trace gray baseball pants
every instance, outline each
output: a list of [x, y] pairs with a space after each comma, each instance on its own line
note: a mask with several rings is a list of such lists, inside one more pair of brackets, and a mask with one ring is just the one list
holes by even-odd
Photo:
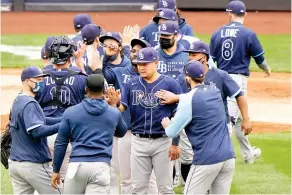
[[[228, 100], [228, 109], [230, 116], [234, 117], [235, 119], [235, 123], [234, 128], [235, 134], [240, 146], [241, 152], [245, 161], [254, 160], [254, 153], [253, 148], [250, 143], [248, 139], [248, 136], [245, 136], [241, 129], [242, 117], [241, 113], [237, 104], [237, 102], [235, 98], [230, 99], [229, 97]], [[237, 83], [241, 88], [242, 86], [242, 90], [245, 95], [247, 94], [247, 85], [248, 77], [244, 75], [236, 74], [230, 74], [230, 75]]]
[[234, 158], [216, 164], [208, 165], [192, 165], [189, 173], [187, 179], [184, 190], [184, 194], [205, 194], [210, 188], [211, 194], [229, 194], [231, 186], [234, 171], [235, 167], [235, 160]]
[[35, 190], [40, 194], [60, 194], [61, 190], [59, 188], [59, 191], [55, 189], [51, 186], [51, 177], [53, 169], [52, 168], [49, 164], [50, 163], [37, 163], [27, 162], [9, 161], [9, 165], [10, 177], [11, 177], [14, 194], [34, 194]]
[[[80, 162], [80, 164], [73, 178], [68, 178], [68, 173], [67, 174], [65, 178], [64, 185], [64, 189], [63, 193], [66, 194], [109, 194], [110, 190], [110, 165], [104, 162]], [[68, 171], [69, 171], [70, 166], [70, 162], [69, 165]]]
[[142, 138], [132, 135], [131, 162], [131, 176], [132, 180], [133, 194], [147, 194], [149, 186], [149, 181], [153, 168], [155, 173], [159, 194], [174, 194], [172, 185], [173, 183], [172, 172], [173, 174], [173, 162], [169, 159], [168, 154], [169, 148], [171, 144], [172, 139], [168, 137], [164, 137], [156, 139]]

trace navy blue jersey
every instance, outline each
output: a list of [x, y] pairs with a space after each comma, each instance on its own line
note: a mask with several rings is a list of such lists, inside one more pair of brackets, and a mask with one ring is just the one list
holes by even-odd
[[[75, 105], [81, 102], [83, 99], [85, 95], [86, 75], [82, 74], [78, 74], [68, 77], [64, 82], [64, 83], [61, 88], [61, 92], [60, 99], [59, 99], [64, 105], [69, 106]], [[44, 81], [45, 87], [42, 93], [37, 94], [36, 99], [40, 104], [41, 105], [44, 112], [45, 116], [56, 117], [61, 117], [66, 108], [58, 108], [55, 106], [45, 106], [47, 103], [52, 101], [53, 99], [53, 94], [56, 89], [56, 85], [54, 80], [50, 77], [45, 77]], [[52, 69], [51, 72], [59, 77], [66, 75], [68, 71], [65, 69], [61, 71], [59, 71], [56, 69]]]
[[210, 47], [210, 53], [214, 61], [217, 61], [217, 67], [224, 70], [230, 74], [240, 74], [248, 76], [250, 75], [249, 68], [251, 57], [255, 58], [260, 56], [264, 54], [264, 51], [259, 40], [258, 39], [256, 33], [245, 27], [241, 24], [237, 22], [232, 22], [227, 25], [222, 27], [213, 34], [211, 38]]
[[161, 74], [165, 74], [175, 79], [177, 79], [180, 74], [183, 74], [183, 70], [184, 66], [188, 61], [188, 53], [184, 52], [185, 48], [180, 44], [177, 44], [177, 48], [176, 52], [172, 55], [168, 55], [159, 47], [157, 48], [159, 59], [159, 63], [157, 67], [158, 72]]
[[165, 117], [172, 117], [176, 109], [177, 104], [167, 104], [165, 105], [161, 104], [159, 99], [155, 95], [156, 92], [163, 89], [178, 94], [180, 93], [180, 87], [177, 81], [165, 75], [161, 75], [156, 81], [152, 83], [148, 83], [141, 77], [136, 77], [132, 79], [126, 84], [124, 89], [122, 93], [121, 103], [129, 109], [131, 115], [132, 133], [145, 134], [165, 134], [165, 130], [163, 128], [161, 124], [161, 120]]
[[43, 112], [40, 106], [34, 98], [25, 94], [19, 94], [16, 99], [12, 106], [11, 115], [11, 123], [10, 121], [11, 129], [12, 143], [10, 153], [10, 159], [17, 161], [26, 161], [38, 163], [43, 163], [51, 161], [51, 157], [47, 143], [47, 137], [35, 138], [31, 135], [31, 131], [37, 127], [45, 124], [45, 117]]
[[195, 87], [188, 93], [181, 95], [179, 104], [177, 109], [177, 113], [170, 124], [166, 129], [167, 135], [171, 137], [176, 137], [178, 133], [184, 129], [188, 137], [194, 151], [193, 165], [207, 165], [214, 164], [231, 159], [235, 157], [233, 146], [228, 130], [224, 106], [219, 89], [213, 86], [201, 84]]
[[[108, 69], [112, 69], [120, 67], [130, 67], [132, 66], [131, 63], [130, 59], [128, 57], [124, 56], [122, 58], [122, 62], [118, 65], [110, 64], [112, 63], [105, 58], [103, 59], [103, 63], [102, 72], [105, 76], [106, 74], [106, 72], [110, 70]], [[110, 83], [109, 80], [108, 83]]]
[[210, 66], [208, 71], [205, 76], [204, 83], [208, 85], [217, 87], [220, 90], [222, 99], [225, 107], [225, 110], [228, 124], [230, 122], [229, 111], [228, 113], [227, 97], [233, 98], [239, 94], [242, 90], [238, 84], [234, 81], [228, 73], [224, 71]]
[[[119, 67], [112, 69], [110, 69], [106, 70], [104, 75], [108, 83], [114, 85], [115, 89], [120, 89], [122, 93], [124, 91], [124, 87], [128, 81], [129, 82], [132, 79], [140, 75], [139, 74], [138, 72], [134, 70], [132, 66], [128, 67]], [[128, 109], [123, 112], [122, 113], [123, 118], [126, 124], [127, 124], [128, 130], [130, 130], [132, 129], [131, 124], [131, 118], [129, 109]]]
[[[147, 25], [140, 31], [139, 36], [139, 37], [144, 39], [153, 47], [159, 45], [159, 34], [157, 34], [158, 30], [158, 24], [154, 22], [151, 23]], [[194, 34], [192, 28], [192, 27], [187, 24], [186, 23], [184, 19], [183, 18], [179, 24], [181, 34], [190, 36], [194, 36]]]

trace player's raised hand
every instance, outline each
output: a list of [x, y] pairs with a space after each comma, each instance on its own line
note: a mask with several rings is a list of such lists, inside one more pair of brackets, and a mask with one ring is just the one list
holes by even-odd
[[106, 94], [105, 98], [109, 105], [114, 106], [116, 106], [120, 100], [120, 92], [119, 90], [115, 90], [115, 88], [113, 87], [109, 87], [106, 92]]
[[179, 101], [179, 96], [171, 92], [164, 90], [159, 90], [161, 91], [157, 91], [155, 94], [157, 98], [158, 97], [160, 100], [161, 98], [161, 104], [170, 104], [175, 103]]
[[133, 35], [133, 27], [130, 26], [130, 25], [126, 25], [128, 26], [125, 26], [122, 34], [121, 35], [123, 42], [124, 45], [130, 45], [130, 43], [133, 38], [132, 39]]
[[139, 37], [140, 30], [140, 26], [138, 24], [134, 25], [134, 27], [132, 29], [132, 39], [138, 39]]
[[53, 173], [51, 177], [51, 184], [53, 188], [58, 189], [58, 185], [60, 184], [60, 174], [58, 173]]
[[90, 68], [94, 71], [95, 70], [99, 68], [102, 69], [102, 59], [100, 57], [99, 51], [97, 49], [93, 49], [91, 59], [92, 60]]

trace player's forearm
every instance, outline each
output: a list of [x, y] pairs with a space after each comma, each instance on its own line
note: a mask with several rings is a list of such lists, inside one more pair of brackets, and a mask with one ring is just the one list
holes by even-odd
[[82, 73], [86, 74], [85, 68], [84, 67], [84, 63], [82, 58], [77, 58], [75, 62], [77, 67], [80, 68], [81, 72], [82, 70]]
[[268, 72], [270, 68], [269, 65], [268, 65], [266, 60], [265, 60], [260, 64], [258, 64], [258, 67], [263, 70], [263, 71]]
[[63, 162], [64, 157], [67, 149], [70, 138], [69, 136], [70, 134], [70, 128], [68, 128], [68, 126], [65, 122], [64, 120], [63, 120], [59, 128], [60, 128], [60, 130], [56, 138], [54, 146], [54, 156], [53, 167], [53, 171], [56, 173], [58, 173]]
[[42, 125], [32, 130], [31, 131], [32, 135], [34, 138], [38, 138], [50, 136], [57, 133], [59, 128], [60, 123], [57, 123], [57, 124], [49, 126], [47, 125]]
[[119, 138], [123, 137], [126, 133], [127, 131], [127, 126], [123, 119], [121, 118], [119, 122], [117, 128], [116, 126], [116, 130], [114, 136], [118, 137]]
[[60, 117], [52, 118], [54, 117], [46, 117], [46, 125], [53, 125], [59, 123], [60, 123], [62, 118]]
[[59, 143], [56, 138], [54, 149], [54, 153], [53, 168], [53, 172], [58, 173], [59, 173], [60, 169], [64, 159], [68, 144], [60, 143]]
[[249, 119], [248, 112], [248, 107], [247, 100], [245, 96], [240, 96], [236, 98], [238, 106], [241, 112], [243, 119], [243, 120], [247, 120]]

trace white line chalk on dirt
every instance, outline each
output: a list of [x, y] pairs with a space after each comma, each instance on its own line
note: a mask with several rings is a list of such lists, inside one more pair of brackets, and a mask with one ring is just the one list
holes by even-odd
[[42, 47], [34, 46], [14, 46], [10, 45], [0, 44], [0, 52], [5, 52], [10, 53], [14, 55], [24, 56], [28, 58], [30, 60], [37, 60], [41, 58], [41, 51]]

